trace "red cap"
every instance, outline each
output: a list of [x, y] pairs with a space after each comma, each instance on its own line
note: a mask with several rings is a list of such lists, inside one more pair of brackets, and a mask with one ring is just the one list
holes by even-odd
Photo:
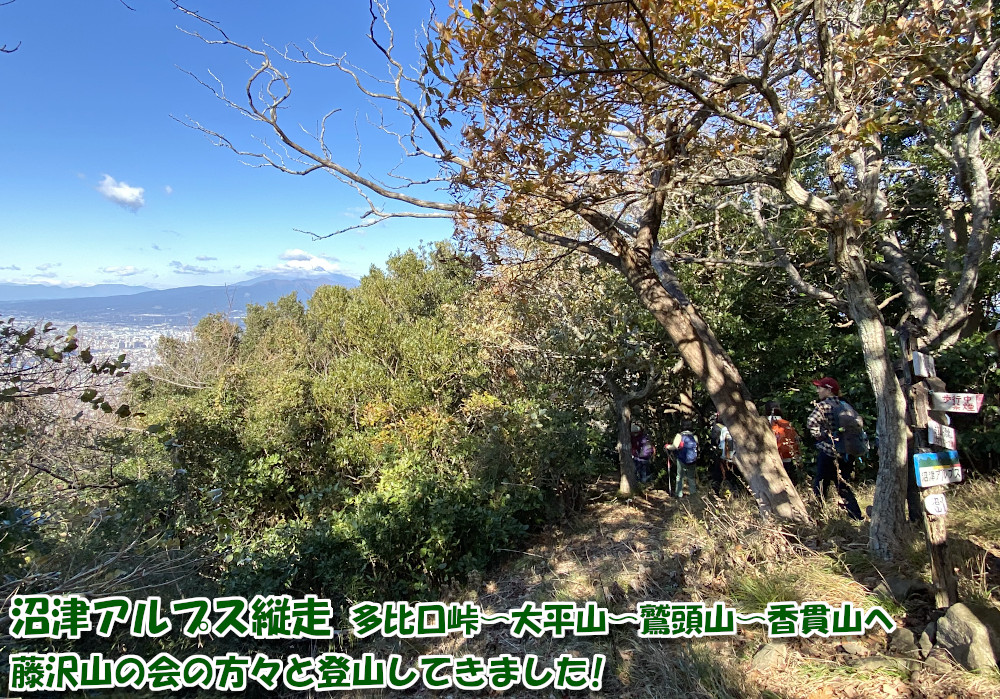
[[840, 389], [839, 384], [833, 377], [825, 377], [820, 379], [812, 381], [813, 385], [825, 387], [832, 391], [833, 394], [839, 396]]

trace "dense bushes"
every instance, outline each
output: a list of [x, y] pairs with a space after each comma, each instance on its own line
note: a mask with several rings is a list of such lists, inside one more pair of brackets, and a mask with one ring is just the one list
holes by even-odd
[[187, 528], [207, 534], [215, 530], [220, 563], [210, 574], [221, 589], [235, 594], [318, 592], [335, 599], [429, 597], [442, 585], [485, 567], [502, 549], [512, 549], [529, 528], [577, 505], [584, 481], [595, 473], [594, 446], [598, 441], [581, 409], [571, 408], [550, 385], [542, 392], [492, 368], [466, 299], [478, 290], [472, 273], [452, 251], [442, 249], [430, 254], [405, 253], [389, 260], [386, 272], [373, 269], [356, 290], [322, 287], [305, 306], [292, 295], [265, 307], [250, 307], [242, 331], [216, 316], [200, 322], [190, 342], [167, 341], [161, 349], [164, 364], [132, 381], [132, 393], [151, 422], [162, 426], [171, 458], [190, 496], [208, 500], [200, 521], [186, 519]]

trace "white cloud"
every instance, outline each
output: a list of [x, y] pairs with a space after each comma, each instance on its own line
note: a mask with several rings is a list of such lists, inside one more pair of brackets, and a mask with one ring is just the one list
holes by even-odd
[[130, 265], [128, 266], [109, 266], [97, 270], [103, 273], [113, 275], [119, 277], [124, 277], [133, 276], [147, 271]]
[[20, 267], [16, 265], [11, 265], [7, 266], [0, 266], [0, 270], [20, 271]]
[[168, 264], [176, 274], [206, 275], [209, 274], [219, 274], [226, 271], [220, 268], [208, 268], [185, 264], [175, 260]]
[[46, 272], [55, 267], [61, 266], [61, 263], [44, 263], [37, 266], [35, 268], [41, 272]]
[[165, 193], [168, 195], [172, 194], [174, 190], [173, 190], [172, 186], [168, 185], [167, 184], [164, 188]]
[[344, 273], [336, 258], [314, 255], [299, 249], [288, 249], [278, 257], [284, 263], [271, 267], [259, 266], [252, 272], [257, 275], [268, 274], [294, 276], [307, 276], [313, 274]]
[[199, 261], [217, 261], [218, 258], [216, 257], [201, 255], [197, 256], [196, 255], [196, 260]]
[[144, 196], [144, 188], [130, 186], [124, 182], [119, 182], [109, 175], [105, 174], [97, 189], [106, 199], [134, 212], [145, 205]]

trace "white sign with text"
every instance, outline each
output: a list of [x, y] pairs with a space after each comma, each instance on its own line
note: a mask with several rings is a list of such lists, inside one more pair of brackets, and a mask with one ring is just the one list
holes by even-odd
[[957, 449], [957, 433], [953, 428], [930, 419], [928, 419], [928, 440], [930, 444], [952, 450]]
[[927, 512], [932, 515], [941, 516], [946, 515], [948, 510], [947, 506], [947, 502], [944, 494], [939, 493], [935, 494], [931, 494], [924, 498], [924, 505]]
[[946, 393], [930, 392], [932, 410], [962, 413], [979, 413], [985, 395], [981, 394], [957, 393]]

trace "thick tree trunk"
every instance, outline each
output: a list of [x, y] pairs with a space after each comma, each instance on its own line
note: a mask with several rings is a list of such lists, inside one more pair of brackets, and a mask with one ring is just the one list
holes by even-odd
[[848, 229], [834, 232], [833, 249], [842, 280], [851, 318], [857, 325], [866, 370], [875, 396], [878, 415], [879, 461], [870, 532], [869, 549], [880, 558], [889, 559], [898, 552], [906, 524], [905, 510], [907, 477], [907, 430], [905, 421], [906, 403], [902, 388], [894, 372], [887, 342], [885, 324], [868, 283], [860, 249], [854, 243], [858, 232]]
[[719, 413], [721, 421], [729, 428], [737, 448], [737, 463], [762, 511], [787, 520], [802, 522], [809, 520], [805, 507], [782, 465], [774, 436], [765, 419], [761, 418], [737, 369], [693, 304], [689, 302], [671, 278], [661, 279], [654, 270], [651, 259], [632, 252], [622, 256], [622, 270], [639, 299], [666, 331], [688, 367], [709, 394]]
[[605, 375], [605, 383], [612, 395], [617, 429], [617, 443], [616, 448], [619, 458], [621, 474], [619, 496], [626, 498], [634, 497], [640, 490], [635, 464], [631, 454], [631, 407], [651, 395], [656, 387], [656, 375], [651, 365], [645, 386], [638, 390], [630, 393], [617, 384], [610, 374]]
[[619, 491], [619, 496], [625, 498], [634, 497], [639, 491], [639, 485], [634, 461], [631, 452], [631, 408], [628, 401], [615, 400], [615, 410], [617, 426], [617, 451], [619, 459], [621, 473]]

